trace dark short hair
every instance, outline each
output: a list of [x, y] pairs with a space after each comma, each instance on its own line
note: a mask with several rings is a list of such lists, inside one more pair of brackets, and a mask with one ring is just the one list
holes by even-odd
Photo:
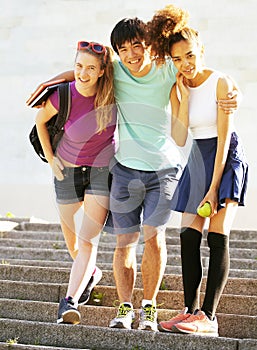
[[141, 20], [136, 17], [134, 18], [125, 18], [118, 22], [115, 26], [111, 33], [111, 44], [113, 49], [117, 54], [118, 52], [118, 48], [120, 47], [127, 41], [131, 42], [132, 40], [136, 38], [140, 40], [145, 40], [146, 38], [146, 24]]

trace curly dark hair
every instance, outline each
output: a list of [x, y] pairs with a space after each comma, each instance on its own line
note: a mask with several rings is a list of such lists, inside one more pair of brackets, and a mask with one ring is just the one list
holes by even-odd
[[184, 10], [171, 4], [172, 5], [168, 5], [163, 9], [156, 11], [153, 17], [147, 24], [147, 45], [151, 45], [151, 56], [155, 58], [155, 59], [158, 64], [162, 64], [164, 62], [166, 55], [170, 56], [171, 41], [173, 36], [182, 32], [181, 31], [187, 27], [189, 19], [189, 14], [187, 10]]

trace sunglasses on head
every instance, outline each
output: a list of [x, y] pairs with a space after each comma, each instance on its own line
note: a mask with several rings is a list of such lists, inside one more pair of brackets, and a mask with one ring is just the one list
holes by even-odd
[[90, 48], [92, 49], [92, 51], [98, 54], [104, 54], [104, 63], [106, 63], [106, 59], [107, 51], [105, 47], [101, 44], [95, 42], [79, 41], [77, 46], [77, 50], [86, 50]]
[[92, 51], [98, 54], [102, 54], [104, 53], [106, 57], [106, 50], [105, 46], [102, 45], [98, 43], [93, 42], [81, 41], [79, 41], [77, 46], [77, 50], [86, 50], [90, 48], [92, 49]]

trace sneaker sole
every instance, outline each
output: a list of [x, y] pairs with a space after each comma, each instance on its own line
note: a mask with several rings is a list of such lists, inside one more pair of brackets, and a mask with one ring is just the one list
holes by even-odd
[[90, 298], [91, 294], [91, 293], [93, 289], [99, 282], [102, 278], [102, 272], [99, 268], [98, 276], [97, 277], [92, 284], [88, 289], [88, 291], [89, 295], [88, 295], [87, 299], [80, 301], [79, 299], [78, 305], [83, 305], [87, 304]]
[[132, 324], [130, 328], [124, 326], [122, 322], [118, 322], [114, 325], [110, 325], [109, 327], [111, 328], [126, 329], [132, 329]]
[[184, 330], [176, 328], [177, 332], [180, 333], [187, 334], [203, 336], [214, 337], [219, 337], [219, 334], [216, 332], [196, 332], [188, 330]]
[[171, 329], [163, 328], [159, 323], [157, 327], [160, 332], [176, 333], [177, 333], [179, 332], [177, 328], [175, 328], [174, 324]]
[[139, 325], [141, 324], [139, 322], [138, 329], [139, 330], [144, 330], [149, 331], [158, 332], [158, 327], [157, 323], [147, 324], [147, 323], [143, 325]]
[[81, 320], [81, 316], [79, 312], [80, 311], [73, 310], [69, 310], [63, 313], [61, 318], [57, 320], [58, 325], [59, 324], [61, 323], [70, 324], [79, 324]]
[[148, 331], [157, 332], [158, 332], [158, 328], [154, 329], [153, 330], [151, 326], [146, 326], [143, 328], [139, 328], [138, 326], [138, 330]]

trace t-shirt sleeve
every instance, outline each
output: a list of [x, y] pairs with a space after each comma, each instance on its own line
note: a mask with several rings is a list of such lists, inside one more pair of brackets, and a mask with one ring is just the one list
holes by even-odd
[[172, 59], [168, 58], [166, 61], [166, 64], [168, 68], [169, 74], [171, 77], [173, 81], [174, 84], [176, 81], [176, 75], [178, 71], [176, 67], [175, 67], [173, 62]]
[[59, 101], [58, 90], [54, 91], [49, 97], [49, 99], [51, 103], [56, 110], [59, 110]]

